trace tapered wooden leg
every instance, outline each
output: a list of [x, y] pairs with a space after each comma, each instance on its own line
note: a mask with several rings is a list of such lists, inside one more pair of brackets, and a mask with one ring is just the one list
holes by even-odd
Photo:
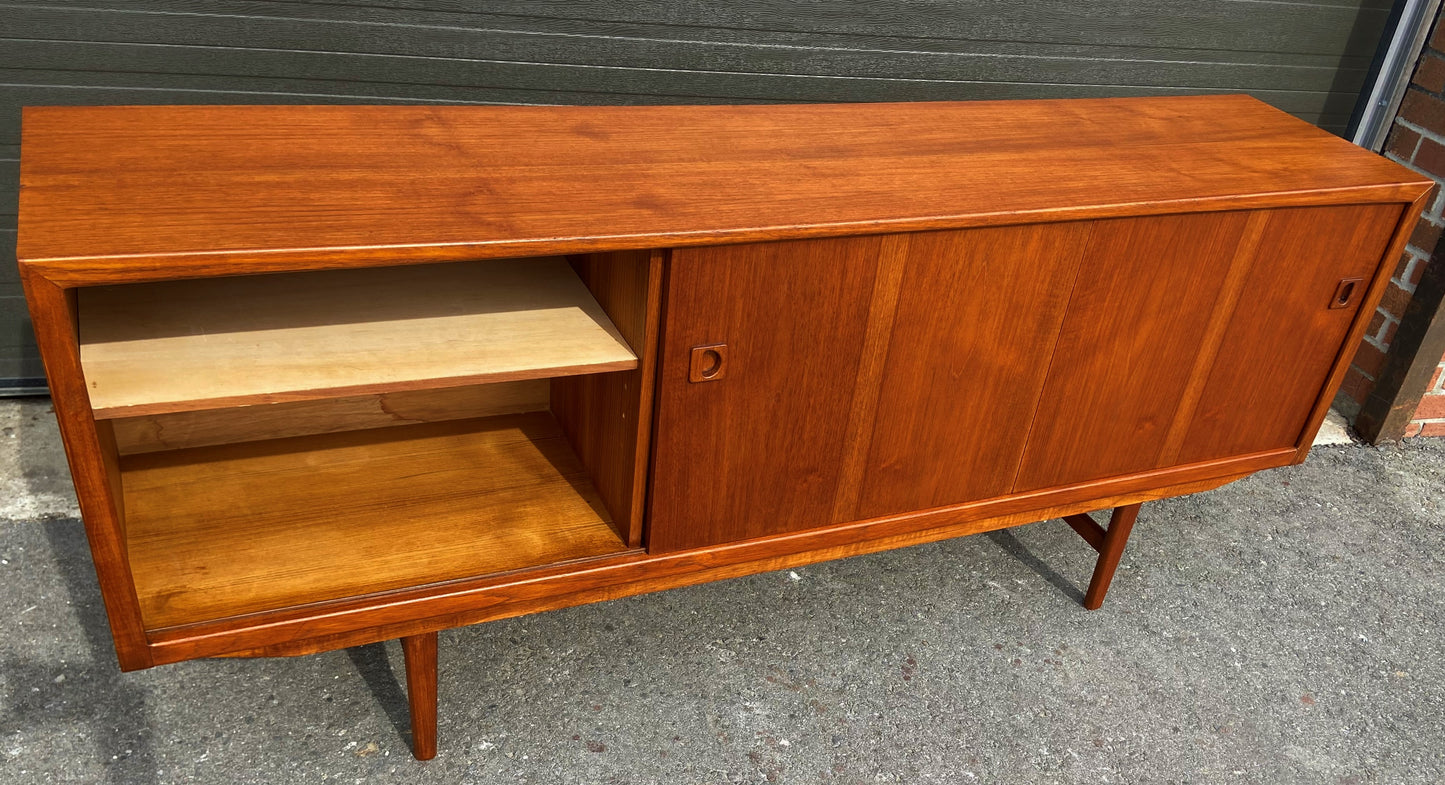
[[434, 632], [401, 638], [404, 653], [412, 737], [412, 746], [414, 757], [419, 760], [430, 760], [436, 755], [437, 747], [437, 634]]
[[1067, 523], [1100, 553], [1083, 604], [1086, 609], [1093, 610], [1100, 608], [1113, 577], [1134, 523], [1141, 507], [1141, 503], [1115, 507], [1107, 530], [1103, 529], [1088, 514], [1077, 514], [1064, 517]]

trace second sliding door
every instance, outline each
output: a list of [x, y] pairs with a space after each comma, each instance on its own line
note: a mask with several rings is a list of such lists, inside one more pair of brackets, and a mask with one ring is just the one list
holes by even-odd
[[1205, 213], [1106, 220], [1094, 224], [1013, 492], [1022, 492], [1088, 482], [1169, 467], [1274, 450], [1293, 450], [1310, 438], [1308, 431], [1344, 340], [1363, 302], [1401, 212], [1398, 203]]
[[654, 552], [672, 551], [947, 505], [1007, 493], [1014, 478], [1089, 230], [1087, 222], [675, 250], [669, 264], [647, 547]]
[[1175, 433], [1175, 418], [1231, 269], [1248, 262], [1248, 255], [1235, 258], [1250, 213], [1220, 212], [1103, 220], [1095, 222], [1032, 427], [1014, 491], [1029, 491], [1154, 469]]
[[878, 379], [876, 407], [859, 449], [861, 470], [852, 489], [857, 504], [841, 504], [839, 520], [864, 519], [1006, 495], [1012, 486], [1090, 229], [1090, 223], [1081, 222], [914, 234], [908, 237], [897, 293], [897, 303]]

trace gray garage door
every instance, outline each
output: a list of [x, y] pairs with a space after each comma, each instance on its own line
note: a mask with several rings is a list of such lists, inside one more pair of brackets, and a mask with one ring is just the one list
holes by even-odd
[[525, 103], [599, 104], [945, 100], [1247, 92], [1333, 132], [1343, 133], [1389, 16], [1390, 0], [882, 0], [746, 0], [588, 0], [584, 1], [354, 0], [344, 3], [242, 0], [87, 1], [0, 5], [0, 389], [38, 384], [42, 373], [29, 331], [14, 264], [19, 106], [49, 104], [289, 103]]

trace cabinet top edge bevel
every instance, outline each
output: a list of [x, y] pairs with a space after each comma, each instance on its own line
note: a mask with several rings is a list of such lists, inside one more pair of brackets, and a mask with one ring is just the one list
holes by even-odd
[[693, 245], [1095, 218], [1115, 215], [1374, 201], [1412, 201], [1434, 185], [1429, 179], [1247, 96], [1178, 97], [882, 104], [613, 107], [253, 106], [35, 107], [24, 109], [18, 256], [33, 271], [61, 285]]

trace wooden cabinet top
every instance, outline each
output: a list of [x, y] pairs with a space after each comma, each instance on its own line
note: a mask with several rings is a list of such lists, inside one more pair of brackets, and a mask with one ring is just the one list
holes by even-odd
[[1283, 205], [1413, 201], [1432, 187], [1430, 180], [1246, 96], [945, 103], [754, 106], [582, 107], [246, 106], [28, 108], [24, 111], [18, 256], [31, 271], [63, 285], [129, 280], [719, 243]]

